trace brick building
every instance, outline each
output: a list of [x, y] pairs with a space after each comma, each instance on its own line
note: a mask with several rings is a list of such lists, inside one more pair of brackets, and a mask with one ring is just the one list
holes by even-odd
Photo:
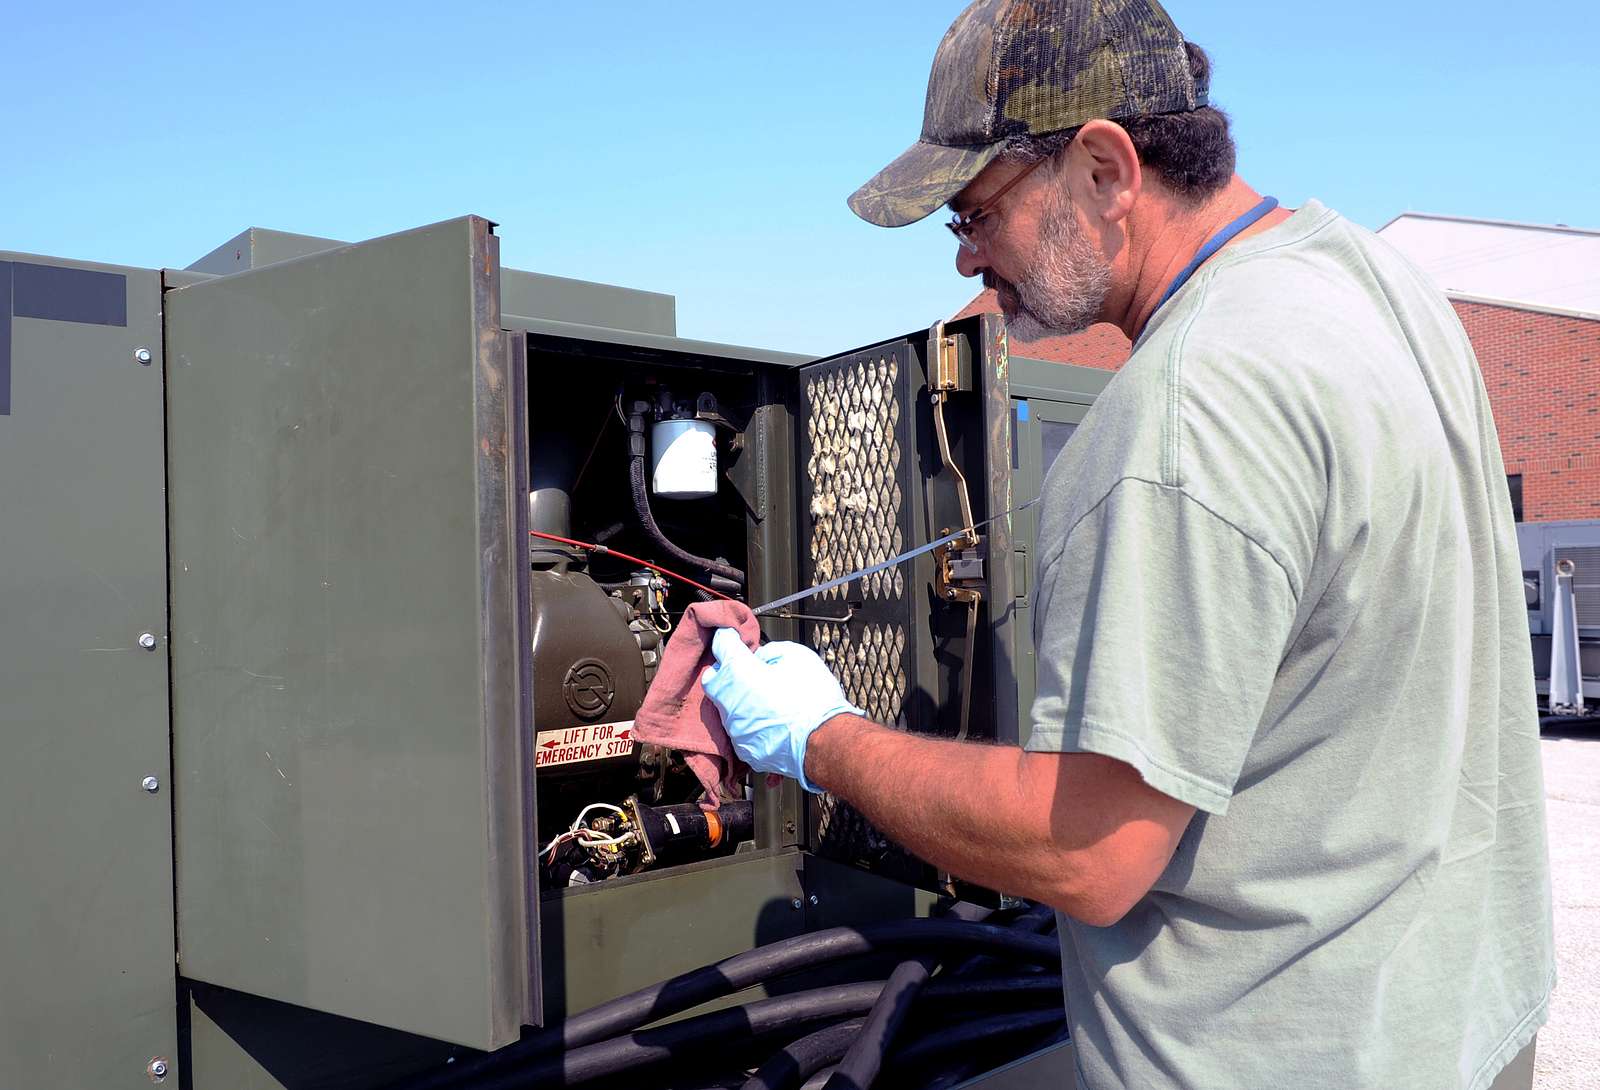
[[[1494, 412], [1513, 501], [1519, 521], [1600, 519], [1600, 232], [1407, 213], [1379, 232], [1431, 274], [1446, 291], [1474, 346]], [[1115, 326], [1098, 325], [1079, 335], [1012, 343], [1014, 355], [1115, 371], [1127, 360], [1131, 345]], [[960, 315], [998, 310], [991, 291], [976, 297]]]

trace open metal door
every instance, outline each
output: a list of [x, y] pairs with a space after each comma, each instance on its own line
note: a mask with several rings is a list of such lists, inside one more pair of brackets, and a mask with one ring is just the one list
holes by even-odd
[[[1002, 319], [987, 314], [807, 365], [799, 370], [799, 537], [801, 585], [814, 585], [885, 560], [904, 550], [962, 528], [973, 528], [971, 539], [801, 603], [804, 637], [837, 675], [848, 697], [878, 722], [922, 733], [1017, 742], [1012, 525], [1003, 515], [1011, 509], [1012, 444], [1005, 333]], [[814, 847], [823, 856], [848, 860], [921, 885], [942, 886], [944, 880], [883, 837], [843, 801], [825, 795], [817, 804]]]
[[526, 696], [527, 552], [519, 336], [500, 331], [497, 242], [487, 221], [471, 217], [187, 286], [166, 293], [172, 672], [180, 973], [191, 979], [485, 1050], [516, 1040], [522, 1023], [538, 1023], [535, 905], [527, 840], [533, 807]]

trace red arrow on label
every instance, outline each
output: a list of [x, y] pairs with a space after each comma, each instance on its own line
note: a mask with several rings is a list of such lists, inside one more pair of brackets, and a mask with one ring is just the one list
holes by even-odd
[[629, 740], [631, 736], [630, 730], [622, 730], [617, 733], [616, 737], [621, 740]]
[[542, 748], [549, 750], [556, 748], [559, 743], [553, 739], [542, 744]]

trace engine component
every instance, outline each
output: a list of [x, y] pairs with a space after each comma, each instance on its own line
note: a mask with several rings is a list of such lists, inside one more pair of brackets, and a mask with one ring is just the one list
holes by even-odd
[[642, 855], [641, 866], [667, 865], [705, 856], [719, 849], [752, 839], [754, 835], [754, 807], [751, 801], [728, 801], [715, 811], [703, 810], [697, 803], [653, 807], [643, 806], [635, 796], [624, 804], [637, 826]]
[[611, 598], [585, 573], [549, 570], [531, 572], [531, 636], [533, 651], [533, 703], [536, 727], [536, 768], [541, 774], [568, 765], [589, 765], [597, 761], [633, 761], [637, 749], [631, 733], [633, 716], [643, 700], [646, 687], [645, 666], [623, 602]]
[[[568, 492], [558, 487], [541, 487], [529, 492], [529, 527], [535, 534], [571, 537], [571, 500]], [[584, 554], [578, 549], [543, 537], [532, 543], [533, 551], [531, 558], [534, 567], [566, 572], [572, 564], [581, 564]]]
[[672, 632], [671, 617], [667, 607], [667, 581], [663, 576], [649, 569], [633, 573], [626, 584], [607, 587], [612, 597], [626, 604], [629, 618], [629, 627], [638, 645], [645, 672], [646, 683], [653, 681], [660, 658], [663, 639]]
[[715, 427], [711, 423], [691, 418], [673, 418], [656, 421], [651, 430], [652, 470], [652, 493], [662, 499], [698, 499], [716, 496], [718, 484], [718, 459], [715, 440]]
[[[655, 543], [677, 561], [704, 571], [710, 576], [709, 583], [720, 590], [741, 591], [745, 583], [745, 573], [740, 569], [721, 560], [696, 556], [673, 543], [656, 522], [650, 507], [645, 471], [646, 443], [645, 418], [658, 410], [651, 402], [641, 400], [632, 402], [627, 419], [629, 438], [629, 487], [636, 515], [642, 528]], [[670, 394], [663, 393], [662, 398], [670, 404]]]
[[579, 885], [618, 875], [725, 854], [754, 837], [754, 805], [748, 801], [728, 801], [717, 811], [703, 811], [696, 803], [650, 807], [633, 795], [621, 807], [606, 803], [594, 803], [584, 807], [570, 827], [539, 850], [547, 876], [554, 885]]
[[[616, 765], [635, 763], [637, 746], [632, 737], [632, 717], [642, 702], [647, 682], [641, 643], [629, 626], [635, 616], [625, 601], [610, 597], [588, 574], [573, 569], [582, 563], [582, 554], [536, 538], [532, 553], [530, 630], [533, 662], [533, 701], [536, 729], [536, 770], [542, 774], [571, 766], [583, 766], [582, 771], [596, 771], [598, 761]], [[567, 495], [559, 489], [541, 489], [529, 495], [532, 523], [561, 537], [570, 532]]]

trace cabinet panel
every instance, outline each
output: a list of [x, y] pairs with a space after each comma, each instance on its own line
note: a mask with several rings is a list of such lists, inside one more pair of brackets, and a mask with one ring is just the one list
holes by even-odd
[[170, 366], [168, 413], [179, 942], [185, 977], [481, 1049], [504, 1045], [537, 1018], [529, 938], [535, 927], [525, 845], [533, 790], [525, 749], [526, 544], [515, 475], [522, 460], [510, 342], [499, 332], [497, 244], [486, 220], [467, 218], [173, 290], [166, 295]]

